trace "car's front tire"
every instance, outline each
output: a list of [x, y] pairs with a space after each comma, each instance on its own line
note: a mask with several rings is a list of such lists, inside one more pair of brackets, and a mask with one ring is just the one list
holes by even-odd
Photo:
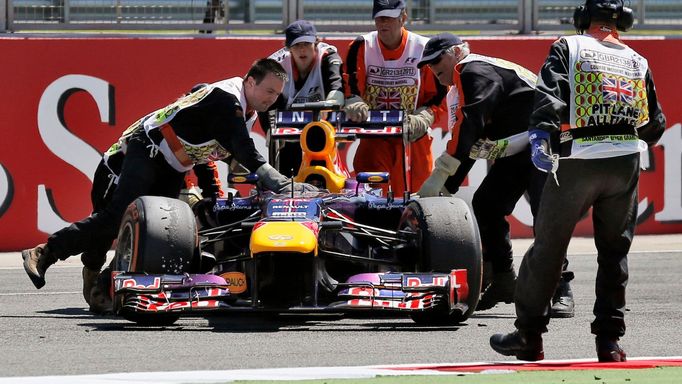
[[[195, 218], [191, 209], [185, 202], [175, 199], [153, 196], [143, 196], [131, 203], [124, 214], [119, 231], [115, 256], [112, 265], [112, 270], [120, 272], [159, 274], [182, 274], [190, 271], [196, 263], [198, 240]], [[139, 312], [123, 306], [125, 299], [124, 295], [115, 295], [114, 300], [114, 311], [129, 320], [141, 325], [154, 325], [159, 326], [172, 324], [180, 317], [176, 314]]]
[[417, 263], [418, 270], [432, 272], [449, 273], [453, 269], [466, 269], [469, 292], [465, 302], [468, 308], [464, 311], [455, 311], [449, 314], [449, 308], [436, 308], [422, 312], [413, 313], [412, 317], [415, 322], [422, 324], [455, 324], [466, 320], [474, 311], [478, 302], [481, 288], [482, 254], [480, 236], [475, 218], [469, 206], [461, 199], [454, 197], [431, 197], [421, 198], [409, 203], [403, 216], [401, 227], [407, 227], [420, 234], [420, 257]]

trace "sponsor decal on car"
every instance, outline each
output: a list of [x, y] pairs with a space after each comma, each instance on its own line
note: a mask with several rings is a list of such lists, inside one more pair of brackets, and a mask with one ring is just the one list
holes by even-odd
[[122, 280], [116, 280], [117, 285], [116, 289], [117, 291], [121, 289], [129, 288], [147, 290], [159, 290], [161, 286], [161, 277], [154, 277], [149, 285], [150, 279], [143, 276], [138, 278], [130, 278]]
[[246, 275], [241, 272], [232, 271], [219, 275], [224, 278], [228, 284], [230, 293], [237, 294], [245, 292], [247, 288], [247, 282]]

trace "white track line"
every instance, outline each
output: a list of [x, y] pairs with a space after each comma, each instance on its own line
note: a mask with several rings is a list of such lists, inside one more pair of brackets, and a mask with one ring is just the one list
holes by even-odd
[[82, 291], [63, 291], [61, 292], [27, 292], [5, 293], [0, 293], [0, 296], [13, 296], [34, 295], [56, 295], [75, 294], [82, 293]]
[[[193, 383], [197, 384], [226, 383], [238, 380], [308, 380], [372, 378], [380, 376], [425, 375], [460, 375], [464, 372], [448, 372], [438, 371], [439, 368], [476, 366], [490, 364], [491, 368], [495, 365], [500, 364], [511, 365], [528, 363], [517, 361], [497, 362], [420, 364], [344, 367], [320, 367], [229, 370], [217, 371], [142, 372], [90, 375], [23, 377], [16, 377], [0, 378], [0, 384], [10, 383], [25, 384], [119, 384], [127, 383], [134, 384], [144, 383], [159, 384], [170, 384]], [[547, 360], [534, 363], [541, 365], [546, 364], [592, 362], [596, 362], [596, 359], [573, 359], [569, 360]], [[647, 357], [629, 358], [629, 361], [648, 360], [678, 360], [682, 357]], [[512, 368], [504, 371], [492, 370], [487, 373], [513, 372]]]

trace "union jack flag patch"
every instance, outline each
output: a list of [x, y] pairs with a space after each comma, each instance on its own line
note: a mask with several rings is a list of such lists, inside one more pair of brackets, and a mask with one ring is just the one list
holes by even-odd
[[377, 109], [401, 109], [401, 104], [402, 98], [399, 90], [392, 89], [394, 90], [379, 89], [376, 99]]
[[633, 87], [632, 83], [627, 80], [604, 76], [602, 84], [602, 88], [603, 100], [606, 102], [615, 102], [632, 103], [634, 96]]

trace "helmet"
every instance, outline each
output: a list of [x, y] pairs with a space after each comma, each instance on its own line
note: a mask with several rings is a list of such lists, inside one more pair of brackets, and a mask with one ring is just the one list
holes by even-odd
[[585, 5], [577, 7], [574, 12], [573, 19], [573, 24], [577, 30], [582, 31], [588, 29], [592, 21], [600, 21], [615, 22], [617, 30], [622, 31], [626, 31], [632, 28], [634, 21], [634, 17], [632, 9], [624, 6], [624, 0], [586, 0]]

